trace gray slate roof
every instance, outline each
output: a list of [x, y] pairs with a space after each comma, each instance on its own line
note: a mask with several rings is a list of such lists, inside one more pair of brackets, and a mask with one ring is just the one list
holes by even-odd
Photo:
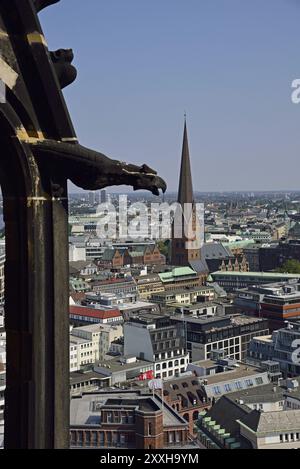
[[292, 410], [276, 412], [269, 412], [261, 413], [257, 411], [254, 411], [250, 414], [241, 418], [240, 421], [257, 433], [287, 432], [300, 431], [300, 409], [297, 410]]
[[206, 243], [202, 246], [201, 251], [201, 255], [202, 259], [229, 259], [234, 257], [229, 248], [227, 248], [221, 243]]

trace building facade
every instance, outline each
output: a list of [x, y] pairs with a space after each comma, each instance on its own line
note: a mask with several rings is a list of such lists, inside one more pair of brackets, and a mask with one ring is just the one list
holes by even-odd
[[215, 351], [222, 351], [228, 357], [238, 361], [242, 361], [246, 358], [249, 345], [253, 337], [269, 334], [268, 324], [267, 320], [242, 316], [224, 317], [197, 317], [199, 318], [177, 316], [176, 320], [181, 323], [186, 332], [187, 350], [190, 356], [190, 361], [208, 360]]
[[165, 402], [163, 412], [160, 397], [140, 392], [119, 392], [103, 393], [99, 392], [95, 394], [87, 394], [71, 400], [71, 426], [70, 430], [71, 448], [99, 448], [154, 449], [185, 447], [188, 442], [188, 423]]
[[270, 283], [287, 282], [293, 280], [300, 280], [300, 274], [289, 274], [270, 272], [237, 272], [219, 271], [211, 274], [211, 279], [216, 282], [227, 292], [233, 292], [241, 288], [246, 288], [253, 285], [258, 285]]
[[131, 319], [124, 324], [124, 351], [125, 355], [133, 355], [153, 363], [155, 376], [157, 378], [171, 378], [185, 372], [189, 361], [189, 356], [185, 349], [186, 346], [184, 329], [179, 323], [168, 316], [162, 316], [158, 314], [148, 313]]
[[300, 376], [300, 322], [290, 322], [286, 327], [273, 332], [273, 334], [260, 337], [254, 337], [249, 346], [248, 356], [252, 360], [259, 363], [263, 361], [272, 360], [280, 364], [280, 370], [285, 377], [293, 377]]

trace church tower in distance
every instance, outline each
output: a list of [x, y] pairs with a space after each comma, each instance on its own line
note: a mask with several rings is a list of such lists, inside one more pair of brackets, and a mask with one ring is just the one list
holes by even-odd
[[[175, 218], [172, 227], [171, 265], [178, 266], [192, 267], [200, 262], [200, 245], [199, 241], [200, 229], [199, 222], [196, 211], [196, 207], [194, 199], [190, 159], [186, 118], [185, 120], [180, 175], [178, 195], [177, 201], [180, 207], [179, 211], [175, 214]], [[182, 215], [178, 213], [182, 211]]]

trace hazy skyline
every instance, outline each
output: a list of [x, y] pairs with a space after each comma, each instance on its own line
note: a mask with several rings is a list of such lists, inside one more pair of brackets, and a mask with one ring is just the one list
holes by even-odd
[[166, 179], [170, 191], [177, 191], [180, 164], [184, 111], [187, 115], [194, 190], [199, 191], [297, 190], [299, 186], [298, 180], [300, 147], [300, 106], [291, 103], [291, 82], [300, 76], [300, 10], [298, 0], [168, 0], [111, 0], [107, 2], [100, 0], [62, 0], [58, 4], [48, 8], [40, 16], [50, 49], [73, 47], [78, 75], [77, 81], [64, 92], [80, 142], [114, 158], [138, 164], [146, 163], [156, 169]]

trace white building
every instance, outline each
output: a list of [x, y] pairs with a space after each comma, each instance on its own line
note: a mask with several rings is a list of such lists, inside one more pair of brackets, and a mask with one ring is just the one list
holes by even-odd
[[167, 316], [162, 316], [152, 313], [146, 313], [134, 318], [124, 324], [124, 352], [125, 356], [133, 355], [139, 358], [153, 363], [155, 375], [156, 378], [171, 378], [177, 376], [185, 372], [189, 362], [189, 356], [185, 349], [185, 342], [182, 325], [173, 320]]
[[106, 244], [103, 240], [96, 237], [90, 237], [85, 234], [84, 226], [82, 226], [82, 229], [78, 228], [77, 229], [80, 236], [71, 236], [69, 239], [69, 261], [90, 261], [101, 258], [105, 249], [106, 249]]
[[71, 335], [70, 338], [70, 372], [74, 372], [79, 370], [83, 367], [95, 363], [96, 359], [96, 355], [97, 349], [96, 344], [92, 341], [84, 339]]
[[240, 424], [240, 434], [251, 443], [253, 449], [300, 449], [300, 410], [288, 410], [290, 411], [274, 412], [263, 412], [256, 415], [256, 419], [251, 416], [245, 418], [237, 422]]
[[72, 337], [80, 338], [88, 341], [94, 345], [92, 347], [94, 355], [94, 362], [101, 360], [104, 360], [106, 354], [109, 352], [112, 342], [119, 339], [123, 336], [123, 328], [121, 324], [112, 325], [108, 324], [95, 324], [74, 328], [72, 330]]
[[86, 248], [85, 243], [77, 242], [79, 243], [69, 243], [69, 260], [70, 262], [75, 261], [86, 261]]

